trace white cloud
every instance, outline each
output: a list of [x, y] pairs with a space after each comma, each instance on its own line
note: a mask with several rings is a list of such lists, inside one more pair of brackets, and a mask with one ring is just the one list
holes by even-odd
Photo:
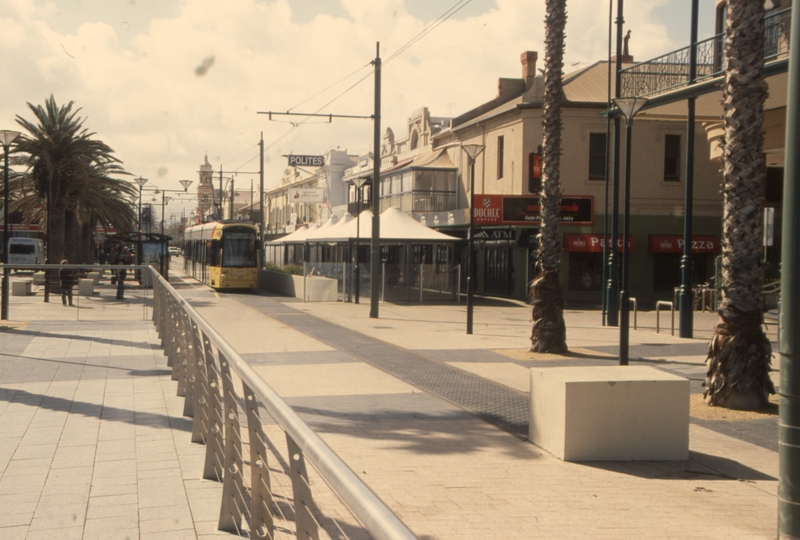
[[[24, 103], [41, 104], [52, 93], [60, 103], [74, 100], [87, 118], [87, 126], [116, 150], [129, 172], [147, 177], [167, 188], [177, 190], [179, 178], [197, 179], [197, 169], [206, 150], [214, 167], [235, 168], [259, 154], [256, 146], [261, 130], [268, 146], [291, 127], [289, 123], [270, 122], [256, 111], [283, 110], [293, 107], [342, 77], [369, 64], [379, 40], [384, 62], [426, 26], [407, 12], [402, 0], [341, 0], [344, 15], [320, 14], [306, 23], [294, 24], [288, 0], [267, 2], [259, 0], [187, 0], [161, 3], [157, 16], [149, 20], [145, 11], [157, 9], [145, 1], [137, 11], [129, 5], [117, 16], [91, 17], [89, 13], [26, 0], [7, 0], [0, 9], [0, 54], [5, 75], [1, 81], [0, 129], [14, 128], [16, 114], [31, 118]], [[499, 0], [478, 16], [445, 22], [401, 55], [385, 64], [382, 80], [383, 128], [391, 127], [403, 138], [406, 118], [414, 110], [426, 105], [435, 116], [456, 116], [495, 96], [498, 77], [520, 77], [519, 55], [526, 50], [537, 50], [542, 65], [544, 2]], [[310, 120], [268, 150], [266, 184], [274, 185], [285, 166], [283, 153], [322, 153], [337, 146], [361, 154], [371, 149], [372, 123], [364, 120], [335, 120], [330, 124]], [[606, 54], [607, 7], [599, 9], [596, 0], [569, 0], [566, 64], [595, 62]], [[628, 21], [633, 30], [631, 51], [641, 60], [675, 49], [664, 26], [651, 19], [651, 10], [662, 2], [630, 3]], [[322, 112], [369, 115], [373, 108], [373, 83], [371, 77]], [[358, 80], [353, 78], [298, 107], [298, 111], [315, 111]], [[194, 71], [207, 57], [215, 60], [202, 77]], [[57, 18], [70, 16], [77, 21], [70, 30], [61, 27]], [[257, 159], [243, 166], [243, 170], [257, 170]], [[359, 72], [359, 77], [369, 73], [369, 66]], [[249, 183], [249, 175], [236, 180]]]

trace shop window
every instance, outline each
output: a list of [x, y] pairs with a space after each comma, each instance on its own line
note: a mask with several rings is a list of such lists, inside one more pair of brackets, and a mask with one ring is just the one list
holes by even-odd
[[777, 205], [782, 205], [783, 185], [783, 181], [784, 169], [776, 167], [769, 167], [766, 169], [765, 186], [765, 197], [767, 202]]
[[680, 182], [680, 156], [681, 136], [677, 135], [665, 134], [664, 157], [664, 181], [671, 182]]
[[605, 180], [606, 174], [606, 133], [589, 133], [589, 180]]
[[[680, 286], [682, 281], [681, 270], [681, 265], [682, 253], [654, 253], [653, 290], [659, 292], [673, 292], [675, 287]], [[692, 258], [692, 285], [696, 286], [700, 283], [704, 283], [708, 281], [707, 276], [707, 260], [709, 256], [695, 254]]]
[[603, 253], [597, 253], [571, 252], [569, 255], [569, 281], [568, 286], [570, 291], [600, 291], [602, 287], [603, 261]]

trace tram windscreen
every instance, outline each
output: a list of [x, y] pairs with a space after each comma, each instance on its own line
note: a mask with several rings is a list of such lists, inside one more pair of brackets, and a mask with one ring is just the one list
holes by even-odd
[[222, 266], [227, 267], [253, 267], [257, 266], [257, 244], [255, 232], [249, 231], [225, 231], [223, 234], [223, 257]]

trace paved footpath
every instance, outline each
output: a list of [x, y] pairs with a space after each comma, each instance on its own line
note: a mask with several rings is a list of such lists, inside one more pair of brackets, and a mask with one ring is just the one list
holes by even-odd
[[[601, 326], [599, 312], [567, 312], [569, 356], [527, 354], [530, 325], [528, 306], [478, 301], [474, 335], [466, 336], [464, 305], [380, 305], [380, 319], [370, 319], [368, 304], [304, 303], [292, 299], [253, 294], [221, 294], [176, 275], [178, 289], [419, 536], [426, 539], [605, 538], [770, 538], [776, 537], [777, 433], [774, 411], [746, 417], [710, 415], [698, 401], [705, 349], [714, 323], [713, 314], [696, 314], [696, 340], [655, 333], [655, 314], [641, 312], [631, 338], [632, 363], [643, 362], [691, 378], [693, 393], [689, 461], [564, 463], [522, 438], [527, 418], [517, 418], [519, 406], [526, 407], [530, 366], [614, 364], [619, 330]], [[189, 444], [188, 426], [150, 323], [141, 321], [143, 307], [134, 296], [127, 310], [110, 301], [107, 308], [130, 320], [110, 320], [97, 299], [77, 321], [44, 320], [39, 298], [34, 309], [12, 304], [12, 319], [32, 321], [0, 332], [0, 471], [0, 538], [194, 538], [213, 534], [219, 484], [200, 480], [203, 446]]]

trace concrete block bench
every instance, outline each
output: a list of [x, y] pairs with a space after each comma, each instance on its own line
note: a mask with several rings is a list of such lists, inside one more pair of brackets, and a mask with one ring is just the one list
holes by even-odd
[[91, 272], [87, 273], [87, 278], [92, 279], [94, 283], [95, 286], [99, 285], [100, 279], [100, 273], [98, 272]]
[[32, 294], [32, 286], [33, 280], [16, 280], [11, 282], [11, 296], [26, 296]]
[[79, 280], [79, 294], [82, 296], [89, 296], [94, 294], [94, 283], [95, 285], [94, 279], [90, 278], [84, 278]]
[[688, 460], [690, 380], [646, 366], [588, 366], [579, 367], [531, 368], [531, 409], [529, 435], [530, 441], [565, 461]]

